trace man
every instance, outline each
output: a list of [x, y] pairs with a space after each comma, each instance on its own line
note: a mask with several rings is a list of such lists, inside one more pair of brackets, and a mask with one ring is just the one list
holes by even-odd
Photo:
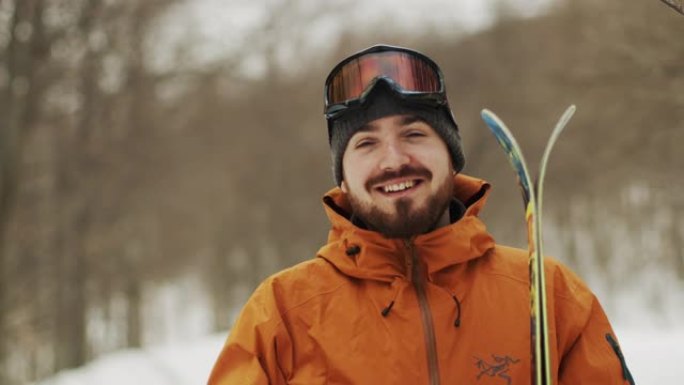
[[[274, 275], [259, 286], [242, 311], [209, 378], [209, 385], [263, 384], [282, 385], [347, 384], [529, 384], [531, 372], [528, 252], [497, 245], [477, 215], [485, 204], [490, 188], [488, 183], [459, 173], [465, 164], [457, 126], [449, 107], [441, 71], [433, 61], [418, 52], [399, 47], [375, 46], [346, 58], [332, 70], [325, 84], [325, 109], [335, 177], [338, 187], [325, 194], [324, 206], [332, 225], [327, 243], [315, 258]], [[554, 384], [628, 384], [632, 381], [610, 325], [598, 301], [581, 280], [557, 261], [548, 259], [545, 266], [548, 298], [549, 335]]]

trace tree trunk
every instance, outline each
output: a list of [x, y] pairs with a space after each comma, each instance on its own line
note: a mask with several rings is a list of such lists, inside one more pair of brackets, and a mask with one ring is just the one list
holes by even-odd
[[129, 283], [126, 291], [126, 295], [128, 303], [127, 320], [127, 347], [132, 348], [138, 348], [142, 346], [142, 321], [141, 308], [142, 304], [141, 297], [142, 292], [139, 280], [132, 277]]
[[45, 56], [46, 46], [43, 24], [43, 0], [15, 1], [8, 32], [10, 36], [4, 64], [7, 75], [7, 87], [3, 92], [0, 110], [6, 125], [0, 128], [0, 384], [9, 383], [6, 366], [9, 349], [8, 342], [12, 334], [7, 325], [7, 315], [13, 311], [8, 300], [8, 293], [11, 287], [12, 278], [8, 276], [6, 269], [10, 260], [8, 253], [8, 232], [17, 195], [20, 178], [21, 159], [24, 152], [26, 140], [38, 118], [38, 101], [43, 88], [36, 84], [36, 67]]

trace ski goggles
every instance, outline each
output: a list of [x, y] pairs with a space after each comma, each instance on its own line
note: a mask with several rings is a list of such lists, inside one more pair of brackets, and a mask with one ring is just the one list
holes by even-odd
[[350, 110], [361, 106], [376, 84], [380, 81], [386, 82], [401, 98], [415, 102], [433, 105], [443, 105], [447, 103], [444, 80], [441, 72], [436, 63], [426, 56], [418, 52], [404, 48], [384, 45], [378, 45], [359, 52], [345, 59], [334, 67], [328, 76], [325, 83], [325, 105], [324, 112], [327, 120], [331, 120]]

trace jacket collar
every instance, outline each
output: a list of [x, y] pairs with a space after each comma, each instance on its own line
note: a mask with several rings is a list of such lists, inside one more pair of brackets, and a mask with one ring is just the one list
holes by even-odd
[[390, 282], [397, 278], [409, 276], [408, 263], [411, 252], [408, 248], [413, 248], [426, 268], [429, 280], [433, 280], [439, 272], [453, 266], [479, 257], [494, 246], [494, 239], [486, 230], [485, 225], [477, 216], [484, 205], [489, 194], [490, 185], [485, 181], [459, 174], [454, 177], [455, 190], [454, 197], [462, 202], [466, 208], [464, 216], [456, 222], [428, 233], [419, 235], [411, 240], [389, 239], [376, 232], [358, 227], [349, 220], [350, 207], [345, 194], [338, 188], [331, 189], [323, 198], [325, 209], [332, 226], [328, 236], [328, 243], [319, 250], [318, 256], [327, 260], [343, 273], [354, 278]]

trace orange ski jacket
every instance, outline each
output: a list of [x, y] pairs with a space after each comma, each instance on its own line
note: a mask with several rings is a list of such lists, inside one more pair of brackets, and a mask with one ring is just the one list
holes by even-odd
[[[457, 174], [455, 197], [465, 204], [466, 212], [459, 221], [409, 240], [388, 239], [375, 232], [358, 228], [348, 218], [349, 208], [343, 193], [337, 187], [324, 196], [325, 209], [332, 224], [327, 244], [319, 250], [317, 257], [276, 274], [261, 284], [244, 307], [210, 375], [209, 385], [286, 385], [351, 384], [357, 385], [406, 384], [528, 385], [531, 375], [530, 310], [528, 255], [526, 251], [497, 245], [477, 215], [484, 206], [490, 187], [486, 182]], [[546, 258], [545, 266], [548, 303], [549, 343], [555, 384], [630, 384], [631, 380], [614, 333], [597, 299], [575, 274], [555, 260]]]

